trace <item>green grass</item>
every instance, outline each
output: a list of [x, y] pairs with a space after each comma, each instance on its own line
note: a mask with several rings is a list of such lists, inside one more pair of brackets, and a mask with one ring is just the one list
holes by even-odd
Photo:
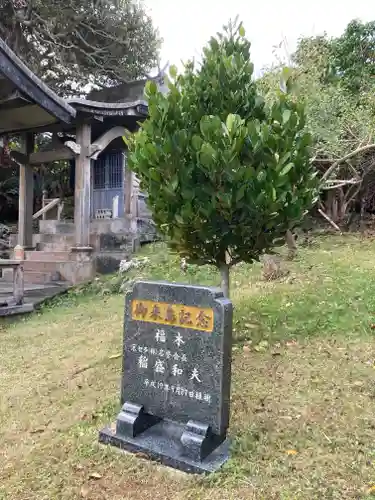
[[[375, 498], [374, 446], [375, 424], [375, 396], [374, 375], [375, 345], [371, 326], [375, 319], [375, 242], [348, 235], [344, 237], [320, 237], [315, 248], [300, 249], [296, 261], [283, 263], [291, 272], [279, 281], [266, 282], [261, 279], [261, 265], [241, 265], [232, 272], [232, 299], [235, 305], [231, 413], [232, 458], [220, 472], [205, 478], [188, 476], [97, 444], [97, 430], [114, 419], [119, 409], [123, 307], [124, 297], [105, 293], [111, 284], [111, 278], [99, 287], [105, 294], [69, 294], [29, 318], [0, 324], [1, 343], [0, 348], [0, 500], [150, 499], [289, 500]], [[219, 278], [215, 268], [190, 266], [186, 274], [179, 269], [179, 260], [160, 244], [143, 248], [142, 255], [150, 257], [151, 263], [140, 271], [130, 271], [129, 277], [218, 285]]]

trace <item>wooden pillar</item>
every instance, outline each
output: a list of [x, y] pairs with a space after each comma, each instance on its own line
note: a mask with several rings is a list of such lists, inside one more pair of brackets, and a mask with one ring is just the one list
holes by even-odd
[[[19, 186], [19, 204], [18, 227], [18, 245], [24, 248], [32, 248], [33, 244], [33, 209], [34, 189], [33, 168], [29, 165], [20, 165]], [[21, 152], [28, 158], [33, 151], [34, 147], [34, 137], [32, 133], [22, 134], [21, 141]]]
[[131, 214], [131, 201], [133, 185], [133, 174], [131, 170], [129, 169], [128, 165], [126, 165], [125, 172], [125, 193], [124, 208], [125, 216], [130, 216]]
[[131, 203], [130, 228], [133, 233], [137, 233], [138, 229], [138, 199], [139, 189], [137, 188], [132, 184], [131, 197]]
[[83, 123], [77, 126], [76, 142], [80, 147], [80, 153], [76, 156], [75, 179], [75, 205], [74, 212], [75, 234], [75, 244], [77, 248], [85, 248], [90, 246], [90, 218], [91, 196], [91, 161], [89, 157], [89, 150], [91, 143], [91, 124]]

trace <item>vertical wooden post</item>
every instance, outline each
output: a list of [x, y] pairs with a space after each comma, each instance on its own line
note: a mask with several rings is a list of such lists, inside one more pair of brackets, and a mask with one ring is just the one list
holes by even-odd
[[114, 197], [112, 201], [112, 218], [116, 218], [116, 220], [119, 216], [119, 197], [118, 195]]
[[[34, 187], [33, 171], [30, 165], [20, 165], [19, 186], [19, 205], [18, 228], [18, 245], [24, 248], [31, 248], [33, 245], [33, 209]], [[21, 152], [25, 154], [28, 158], [33, 151], [34, 147], [34, 136], [30, 133], [22, 134], [21, 143]]]
[[77, 126], [76, 141], [80, 148], [80, 153], [76, 157], [75, 180], [75, 205], [74, 212], [75, 234], [75, 243], [76, 247], [81, 248], [89, 247], [90, 241], [90, 218], [91, 196], [91, 161], [89, 157], [89, 150], [91, 143], [91, 124], [83, 123]]
[[24, 296], [24, 282], [23, 265], [20, 264], [13, 267], [13, 298], [16, 306], [17, 305], [22, 305]]
[[131, 217], [130, 228], [133, 233], [137, 233], [138, 227], [138, 222], [137, 224], [139, 214], [138, 213], [138, 195], [139, 191], [138, 188], [134, 187], [134, 185], [132, 185], [131, 196]]
[[125, 172], [125, 194], [124, 207], [125, 207], [124, 211], [126, 216], [130, 216], [131, 214], [131, 202], [133, 183], [133, 174], [131, 170], [129, 169], [128, 165], [126, 165]]
[[57, 207], [57, 220], [60, 221], [64, 206], [64, 202], [62, 201], [60, 201]]
[[[46, 203], [47, 195], [48, 195], [47, 190], [43, 189], [42, 194], [42, 207], [43, 209], [46, 205]], [[44, 212], [42, 216], [42, 220], [46, 220], [46, 212]]]

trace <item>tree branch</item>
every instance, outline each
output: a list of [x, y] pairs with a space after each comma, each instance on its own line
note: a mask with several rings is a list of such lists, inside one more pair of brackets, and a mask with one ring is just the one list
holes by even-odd
[[360, 180], [355, 182], [345, 181], [341, 182], [340, 184], [328, 186], [323, 186], [322, 189], [325, 190], [332, 190], [349, 185], [351, 186], [354, 185], [360, 184], [363, 182]]
[[319, 208], [318, 211], [334, 228], [342, 234], [342, 232], [338, 225], [334, 222], [332, 220], [323, 210]]
[[358, 154], [363, 153], [372, 149], [375, 149], [375, 144], [368, 144], [368, 145], [360, 147], [350, 153], [349, 153], [340, 159], [334, 162], [331, 166], [325, 173], [322, 178], [322, 181], [325, 181], [333, 172], [340, 164], [357, 155]]

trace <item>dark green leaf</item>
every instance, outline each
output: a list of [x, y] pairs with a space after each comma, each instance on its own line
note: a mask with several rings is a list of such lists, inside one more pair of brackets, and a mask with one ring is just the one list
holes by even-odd
[[245, 193], [246, 187], [245, 185], [242, 185], [239, 189], [236, 194], [236, 201], [237, 203], [243, 199]]

